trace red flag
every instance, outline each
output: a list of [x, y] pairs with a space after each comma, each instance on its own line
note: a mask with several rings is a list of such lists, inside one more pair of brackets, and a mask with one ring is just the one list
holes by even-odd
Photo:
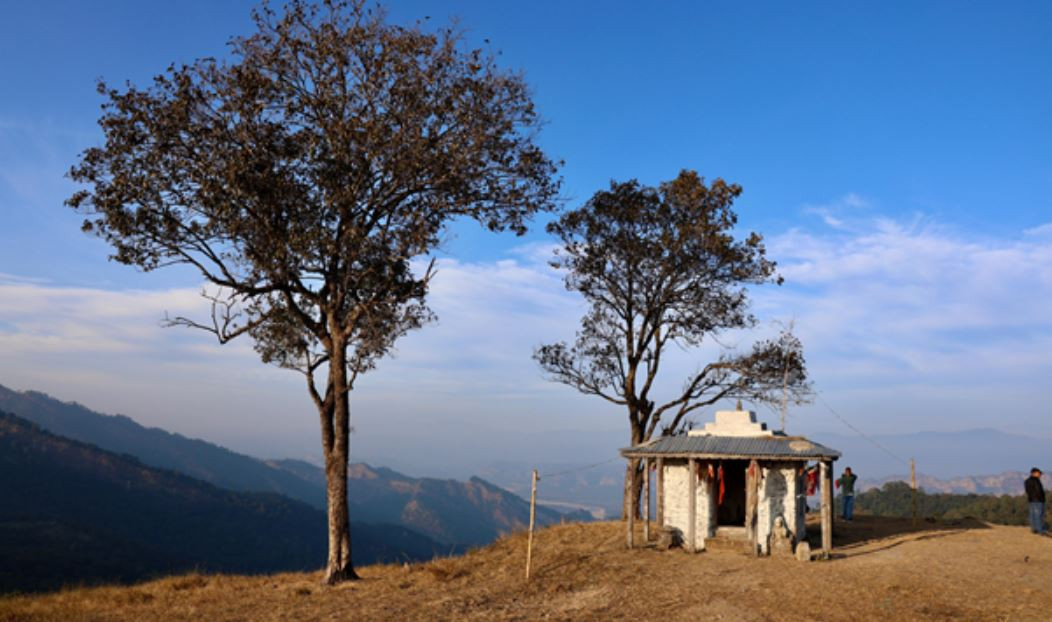
[[722, 464], [720, 464], [717, 471], [718, 482], [719, 486], [718, 491], [718, 505], [722, 505], [724, 498], [725, 493], [724, 470]]

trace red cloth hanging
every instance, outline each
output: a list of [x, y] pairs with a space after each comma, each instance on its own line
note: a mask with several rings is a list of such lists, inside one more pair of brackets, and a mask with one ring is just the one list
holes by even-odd
[[725, 491], [724, 470], [721, 462], [717, 470], [718, 486], [718, 505], [722, 505], [724, 499]]
[[818, 470], [815, 468], [810, 468], [805, 472], [806, 480], [806, 486], [807, 496], [813, 496], [816, 492], [818, 481]]

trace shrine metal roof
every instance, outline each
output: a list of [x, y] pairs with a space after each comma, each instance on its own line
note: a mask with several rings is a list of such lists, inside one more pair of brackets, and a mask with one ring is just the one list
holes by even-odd
[[789, 460], [836, 460], [841, 456], [840, 452], [802, 437], [787, 436], [777, 433], [770, 436], [756, 436], [748, 437], [705, 435], [691, 435], [663, 436], [633, 447], [624, 448], [620, 450], [621, 455], [627, 458], [661, 457], [702, 458], [765, 458]]

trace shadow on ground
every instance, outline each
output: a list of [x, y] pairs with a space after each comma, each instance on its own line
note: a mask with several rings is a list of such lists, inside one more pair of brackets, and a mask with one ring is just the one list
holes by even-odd
[[[865, 515], [856, 515], [853, 521], [834, 520], [834, 557], [845, 556], [856, 556], [893, 548], [909, 541], [923, 540], [948, 536], [969, 530], [982, 529], [990, 529], [988, 525], [981, 521], [969, 518], [942, 520], [917, 518], [877, 517]], [[808, 539], [813, 549], [817, 551], [821, 546], [820, 517], [808, 516]]]

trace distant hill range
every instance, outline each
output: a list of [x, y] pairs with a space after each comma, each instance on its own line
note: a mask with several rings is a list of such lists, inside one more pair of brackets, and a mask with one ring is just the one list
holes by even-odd
[[1052, 440], [1028, 435], [1012, 434], [993, 429], [969, 429], [971, 430], [923, 431], [900, 434], [871, 436], [879, 446], [860, 436], [823, 435], [815, 440], [842, 452], [843, 458], [836, 463], [837, 473], [845, 466], [851, 466], [861, 479], [879, 479], [894, 473], [909, 473], [908, 459], [915, 458], [917, 472], [946, 481], [977, 474], [991, 474], [1029, 470], [1033, 465], [1052, 471], [1052, 464], [1045, 463], [1052, 454]]
[[[860, 478], [860, 485], [871, 488], [890, 481], [908, 481], [909, 458], [915, 458], [920, 486], [932, 493], [1020, 494], [1023, 480], [1032, 466], [1043, 467], [1052, 473], [1052, 440], [991, 429], [925, 431], [871, 436], [872, 441], [859, 435], [809, 434], [809, 438], [842, 452], [842, 458], [834, 463], [837, 476], [849, 465]], [[627, 444], [622, 430], [599, 429], [594, 431], [567, 430], [545, 442], [543, 435], [520, 438], [519, 443], [531, 443], [541, 448], [532, 463], [495, 461], [475, 472], [486, 479], [521, 495], [529, 495], [530, 469], [539, 467], [542, 474], [538, 495], [545, 502], [565, 502], [572, 507], [586, 507], [598, 516], [614, 517], [620, 514], [625, 461], [617, 459], [607, 462], [614, 450]], [[565, 463], [566, 456], [580, 458], [578, 463]], [[544, 472], [562, 475], [543, 476]]]
[[[360, 462], [348, 466], [350, 515], [357, 520], [369, 522], [391, 522], [409, 527], [441, 542], [467, 546], [486, 545], [502, 535], [526, 528], [529, 520], [529, 504], [522, 497], [477, 477], [462, 481], [428, 478], [413, 478], [383, 467], [375, 468]], [[295, 473], [320, 487], [324, 487], [324, 471], [312, 464], [296, 460], [267, 460], [269, 466]], [[548, 525], [566, 521], [593, 521], [591, 513], [581, 510], [564, 513], [538, 504], [536, 520], [539, 525]]]
[[90, 410], [76, 403], [67, 403], [35, 391], [16, 392], [0, 385], [0, 409], [31, 421], [54, 434], [94, 445], [105, 450], [133, 456], [150, 466], [173, 470], [224, 488], [242, 491], [276, 492], [324, 509], [324, 488], [320, 489], [293, 473], [271, 467], [256, 459], [202, 440], [192, 439], [157, 428], [147, 428], [122, 415], [105, 415]]
[[[300, 460], [260, 460], [211, 443], [174, 434], [157, 428], [146, 428], [126, 416], [100, 414], [75, 403], [63, 402], [45, 394], [33, 391], [17, 392], [0, 385], [0, 409], [32, 421], [52, 433], [136, 458], [146, 465], [176, 471], [229, 490], [278, 493], [320, 509], [325, 509], [324, 471], [317, 466]], [[489, 543], [503, 534], [526, 527], [529, 519], [528, 502], [515, 494], [479, 478], [463, 481], [408, 477], [386, 468], [375, 468], [358, 463], [349, 468], [349, 503], [352, 520], [370, 523], [387, 523], [405, 526], [443, 544], [452, 550]], [[540, 505], [536, 514], [539, 526], [570, 520], [592, 520], [592, 514], [581, 509], [565, 513]]]
[[[856, 511], [860, 514], [906, 518], [913, 517], [915, 512], [916, 518], [953, 520], [962, 519], [972, 519], [1009, 525], [1028, 525], [1028, 503], [1025, 495], [1017, 489], [1013, 494], [996, 495], [992, 494], [931, 492], [922, 489], [915, 494], [907, 483], [900, 481], [891, 481], [878, 488], [871, 488], [858, 494], [855, 501]], [[836, 499], [837, 513], [842, 510], [842, 496]], [[1052, 507], [1046, 507], [1046, 522], [1052, 515]]]
[[[590, 463], [573, 463], [554, 461], [540, 461], [533, 463], [503, 461], [491, 463], [480, 469], [479, 476], [523, 497], [530, 495], [532, 468], [537, 467], [541, 474], [541, 480], [538, 485], [538, 499], [555, 507], [583, 511], [601, 520], [620, 517], [626, 464], [619, 455], [607, 461], [594, 460]], [[574, 455], [568, 450], [566, 455]], [[617, 447], [615, 442], [610, 447]]]
[[[232, 492], [178, 473], [146, 466], [132, 456], [121, 455], [49, 433], [25, 419], [0, 411], [0, 592], [51, 589], [67, 584], [135, 580], [158, 574], [192, 570], [252, 573], [315, 569], [324, 565], [327, 544], [324, 512], [278, 494]], [[360, 564], [382, 561], [423, 560], [448, 552], [445, 546], [402, 526], [353, 523], [353, 559]]]
[[[1029, 472], [1017, 471], [1008, 471], [995, 475], [987, 475], [967, 476], [943, 479], [921, 474], [917, 476], [918, 487], [930, 494], [942, 493], [949, 494], [1014, 495], [1023, 494], [1023, 482], [1029, 476]], [[908, 482], [910, 477], [903, 475], [895, 475], [877, 479], [864, 479], [860, 481], [860, 490], [867, 490], [881, 487], [886, 483], [899, 481]], [[1047, 490], [1052, 486], [1052, 476], [1044, 473], [1042, 480]]]

